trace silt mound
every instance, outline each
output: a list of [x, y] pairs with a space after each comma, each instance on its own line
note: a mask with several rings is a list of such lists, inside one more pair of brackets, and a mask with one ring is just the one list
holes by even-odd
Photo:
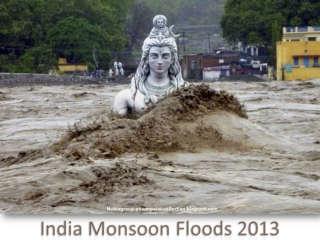
[[[112, 158], [126, 152], [153, 152], [184, 151], [194, 152], [201, 148], [222, 148], [229, 145], [228, 140], [224, 139], [223, 135], [209, 123], [201, 120], [205, 116], [217, 113], [221, 110], [231, 112], [242, 118], [247, 118], [243, 105], [232, 95], [224, 91], [216, 91], [203, 84], [198, 86], [190, 85], [190, 87], [175, 92], [166, 98], [160, 101], [143, 115], [136, 119], [120, 118], [116, 116], [93, 116], [89, 122], [81, 122], [74, 125], [63, 138], [52, 146], [55, 152], [77, 159], [91, 157], [108, 158]], [[232, 143], [233, 147], [238, 144]]]
[[173, 93], [166, 98], [160, 101], [141, 116], [135, 119], [129, 118], [122, 118], [113, 114], [99, 113], [87, 119], [84, 119], [70, 127], [65, 135], [58, 141], [51, 145], [49, 149], [38, 150], [35, 157], [34, 150], [21, 152], [17, 157], [10, 157], [1, 159], [1, 165], [10, 165], [33, 160], [41, 155], [47, 156], [50, 155], [50, 149], [55, 153], [74, 160], [82, 159], [84, 163], [90, 163], [92, 158], [113, 158], [127, 152], [134, 152], [138, 153], [149, 152], [170, 152], [179, 151], [196, 152], [201, 149], [236, 149], [242, 146], [240, 143], [225, 137], [219, 128], [214, 127], [210, 117], [221, 114], [221, 111], [228, 112], [238, 118], [247, 118], [244, 106], [239, 102], [237, 98], [225, 91], [217, 91], [211, 88], [207, 85], [203, 84], [198, 86], [191, 85], [187, 88], [182, 89]]

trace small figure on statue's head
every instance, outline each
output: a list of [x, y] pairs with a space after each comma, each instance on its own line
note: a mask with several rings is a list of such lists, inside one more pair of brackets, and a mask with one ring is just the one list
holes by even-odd
[[166, 17], [162, 15], [159, 15], [155, 16], [153, 20], [153, 24], [155, 27], [162, 28], [166, 27], [167, 21]]
[[129, 89], [123, 90], [117, 94], [114, 103], [114, 111], [122, 115], [131, 112], [142, 112], [162, 98], [163, 98], [173, 91], [180, 89], [189, 85], [190, 84], [182, 79], [181, 68], [178, 59], [177, 45], [174, 38], [178, 36], [172, 33], [172, 26], [168, 29], [166, 26], [166, 17], [162, 15], [157, 15], [153, 20], [153, 27], [148, 37], [144, 41], [142, 48], [142, 55], [140, 63], [134, 76], [131, 81], [131, 85]]
[[153, 22], [153, 27], [149, 35], [149, 38], [157, 38], [160, 40], [164, 39], [163, 38], [173, 37], [177, 37], [180, 35], [175, 35], [172, 33], [172, 29], [173, 27], [172, 25], [169, 29], [166, 25], [167, 24], [167, 20], [165, 16], [161, 15], [158, 15], [154, 17]]

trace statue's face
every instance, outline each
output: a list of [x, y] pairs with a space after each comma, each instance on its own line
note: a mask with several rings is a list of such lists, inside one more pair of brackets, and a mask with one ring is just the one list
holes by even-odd
[[149, 64], [150, 68], [150, 72], [155, 74], [159, 74], [168, 73], [168, 70], [172, 62], [172, 55], [169, 47], [160, 47], [154, 46], [150, 48], [148, 59]]
[[158, 27], [161, 28], [163, 27], [165, 23], [164, 24], [164, 19], [163, 18], [159, 18], [159, 20], [158, 18], [156, 22]]

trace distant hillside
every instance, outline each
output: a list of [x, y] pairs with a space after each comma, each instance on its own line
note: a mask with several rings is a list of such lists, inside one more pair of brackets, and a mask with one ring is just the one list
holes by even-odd
[[[220, 19], [224, 11], [224, 6], [225, 0], [176, 0], [178, 1], [164, 0], [160, 1], [156, 0], [140, 0], [143, 2], [156, 14], [162, 14], [166, 16], [168, 20], [168, 25], [175, 25], [174, 30], [175, 33], [180, 33], [180, 37], [178, 40], [180, 52], [190, 53], [207, 52], [212, 51], [212, 49], [224, 46], [224, 43], [221, 37]], [[183, 40], [183, 35], [185, 36]]]
[[194, 25], [192, 26], [201, 25], [218, 25], [222, 14], [224, 10], [223, 7], [226, 0], [174, 0], [176, 1], [168, 0], [164, 0], [160, 1], [156, 0], [139, 0], [145, 3], [149, 6], [151, 10], [157, 14], [163, 14], [168, 18], [168, 22], [176, 24], [187, 25]]

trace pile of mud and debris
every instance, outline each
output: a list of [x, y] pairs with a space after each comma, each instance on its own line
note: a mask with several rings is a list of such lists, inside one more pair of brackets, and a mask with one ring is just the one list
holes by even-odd
[[[211, 122], [203, 121], [203, 117], [208, 115], [217, 114], [222, 111], [226, 111], [236, 115], [241, 118], [247, 118], [245, 107], [240, 103], [236, 97], [225, 91], [217, 91], [211, 88], [207, 85], [203, 84], [197, 86], [191, 85], [187, 88], [182, 89], [173, 93], [169, 96], [156, 104], [141, 116], [136, 118], [125, 118], [110, 114], [105, 114], [97, 113], [94, 116], [84, 119], [69, 127], [67, 133], [62, 136], [60, 140], [52, 144], [49, 149], [46, 149], [46, 155], [50, 149], [54, 153], [74, 160], [96, 158], [114, 158], [124, 153], [137, 152], [135, 153], [152, 152], [160, 153], [165, 152], [183, 151], [190, 152], [196, 152], [201, 148], [205, 148], [222, 149], [231, 146], [236, 147], [237, 143], [233, 142], [229, 139], [225, 139], [221, 132], [213, 127]], [[16, 163], [26, 160], [25, 157], [34, 155], [25, 153], [17, 155], [23, 157], [20, 159], [10, 159], [10, 162]]]
[[231, 112], [242, 118], [247, 118], [244, 106], [239, 102], [237, 98], [225, 91], [217, 91], [211, 88], [207, 85], [203, 84], [198, 86], [190, 85], [190, 87], [176, 91], [166, 98], [160, 101], [153, 107], [137, 119], [121, 118], [113, 115], [92, 117], [89, 121], [80, 122], [69, 128], [68, 133], [57, 142], [52, 145], [52, 149], [57, 153], [77, 159], [84, 157], [114, 158], [125, 152], [134, 152], [189, 151], [194, 152], [200, 147], [208, 147], [213, 148], [224, 145], [225, 141], [222, 134], [218, 130], [214, 129], [210, 123], [202, 121], [202, 117], [222, 110]]

